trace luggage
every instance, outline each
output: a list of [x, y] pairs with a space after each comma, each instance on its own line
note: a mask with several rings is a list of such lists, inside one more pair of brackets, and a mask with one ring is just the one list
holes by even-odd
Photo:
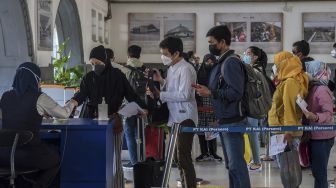
[[299, 161], [299, 155], [297, 150], [293, 149], [293, 146], [287, 146], [284, 152], [280, 153], [280, 168], [281, 180], [284, 187], [285, 188], [295, 188], [299, 187], [302, 181], [302, 174], [301, 167]]
[[164, 159], [164, 150], [165, 152], [164, 145], [164, 129], [160, 127], [147, 126], [145, 130], [146, 148], [146, 156], [147, 158], [151, 157], [155, 159], [155, 160], [159, 160], [163, 161]]
[[[152, 127], [146, 126], [146, 119], [138, 119], [137, 127], [138, 127], [137, 147], [138, 159], [139, 162], [133, 166], [134, 188], [143, 188], [160, 187], [162, 183], [164, 172], [165, 166], [165, 162], [162, 160], [156, 160], [152, 157], [148, 157], [152, 155], [152, 154], [161, 159], [163, 159], [163, 141], [164, 141], [163, 137], [164, 133], [162, 128]], [[162, 151], [162, 156], [157, 155], [157, 151]], [[148, 152], [149, 156], [146, 155]], [[149, 150], [147, 153], [147, 148]]]
[[252, 155], [251, 148], [248, 136], [245, 132], [244, 137], [244, 158], [246, 162], [246, 164], [249, 164], [252, 160]]
[[133, 168], [134, 182], [134, 188], [146, 188], [157, 187], [161, 187], [163, 176], [164, 171], [165, 163], [164, 161], [156, 161], [155, 159], [151, 158], [147, 158], [146, 161], [135, 164]]

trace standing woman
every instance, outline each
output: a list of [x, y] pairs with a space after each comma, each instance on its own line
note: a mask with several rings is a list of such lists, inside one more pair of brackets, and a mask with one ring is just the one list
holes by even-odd
[[[317, 61], [311, 61], [305, 63], [307, 73], [314, 79], [310, 82], [309, 89], [309, 93], [307, 99], [308, 106], [307, 108], [308, 112], [304, 112], [306, 117], [306, 121], [307, 125], [329, 125], [333, 124], [333, 97], [332, 93], [328, 87], [328, 83], [330, 79], [331, 73], [330, 69], [325, 63]], [[314, 188], [328, 188], [327, 173], [328, 162], [332, 146], [333, 146], [336, 133], [335, 131], [317, 131], [315, 132], [311, 132], [309, 146], [310, 144], [311, 167], [313, 175], [315, 179]]]
[[[13, 84], [13, 89], [4, 93], [0, 101], [0, 119], [2, 119], [2, 123], [3, 129], [32, 131], [34, 139], [25, 146], [17, 148], [15, 162], [15, 166], [21, 168], [36, 168], [40, 170], [34, 187], [43, 188], [48, 187], [55, 177], [59, 169], [59, 162], [60, 160], [58, 151], [50, 147], [42, 141], [40, 140], [39, 133], [43, 116], [52, 116], [58, 118], [68, 118], [71, 114], [75, 106], [77, 106], [77, 101], [71, 100], [63, 107], [59, 106], [56, 102], [47, 95], [40, 91], [40, 69], [35, 63], [27, 62], [20, 65], [17, 69]], [[0, 166], [9, 166], [10, 162], [10, 147], [0, 147]]]
[[[216, 119], [213, 112], [213, 108], [210, 99], [210, 97], [202, 97], [197, 95], [196, 98], [198, 107], [199, 125], [200, 126], [208, 126], [216, 121]], [[201, 155], [196, 158], [196, 161], [199, 162], [211, 159], [213, 159], [217, 161], [222, 161], [221, 157], [217, 155], [217, 144], [216, 139], [214, 139], [207, 141], [204, 134], [200, 134], [198, 136], [199, 138], [199, 142], [201, 151]], [[211, 71], [213, 66], [216, 62], [216, 58], [214, 55], [208, 54], [204, 56], [203, 61], [197, 73], [197, 79], [199, 84], [204, 85], [208, 85], [208, 82]]]
[[[268, 59], [266, 53], [261, 49], [255, 46], [251, 46], [245, 51], [243, 59], [244, 63], [251, 65], [254, 69], [254, 71], [257, 71], [263, 73], [267, 78], [265, 69], [266, 69]], [[260, 150], [259, 133], [257, 132], [249, 132], [248, 135], [252, 153], [253, 157], [253, 162], [251, 162], [248, 166], [249, 171], [260, 171], [262, 170], [262, 166], [260, 156]], [[248, 117], [248, 121], [249, 125], [254, 127], [258, 127], [258, 122], [259, 120], [254, 118]]]
[[98, 118], [98, 104], [102, 104], [103, 97], [108, 105], [108, 117], [115, 118], [113, 130], [114, 128], [115, 139], [114, 144], [115, 152], [114, 187], [123, 188], [124, 186], [124, 180], [121, 161], [122, 133], [122, 126], [121, 119], [117, 113], [125, 97], [128, 102], [137, 102], [142, 107], [146, 107], [138, 96], [137, 96], [123, 73], [118, 68], [113, 68], [110, 60], [113, 54], [108, 53], [104, 47], [101, 45], [91, 49], [89, 60], [93, 67], [93, 71], [91, 71], [84, 76], [81, 82], [79, 92], [76, 93], [73, 99], [81, 104], [88, 99], [88, 103], [85, 115], [86, 118]]
[[[277, 80], [279, 80], [279, 84], [276, 88], [274, 95], [273, 93], [272, 105], [271, 109], [268, 114], [268, 120], [269, 126], [297, 126], [302, 125], [302, 111], [296, 103], [297, 96], [300, 95], [301, 98], [305, 98], [308, 93], [308, 75], [303, 71], [301, 62], [299, 58], [291, 53], [286, 51], [275, 54], [274, 60], [276, 68], [274, 74]], [[298, 151], [298, 146], [303, 132], [294, 132], [288, 131], [280, 134], [284, 134], [284, 140], [291, 149]], [[280, 167], [281, 174], [289, 173], [282, 171], [285, 169]], [[281, 154], [277, 155], [278, 160]]]

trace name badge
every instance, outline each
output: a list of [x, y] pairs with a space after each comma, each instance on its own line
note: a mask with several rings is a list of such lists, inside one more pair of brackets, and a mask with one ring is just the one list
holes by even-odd
[[179, 110], [180, 113], [186, 113], [186, 110]]

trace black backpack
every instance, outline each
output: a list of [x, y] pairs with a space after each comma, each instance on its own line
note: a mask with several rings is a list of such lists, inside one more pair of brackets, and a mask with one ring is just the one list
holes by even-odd
[[145, 101], [146, 93], [146, 87], [148, 79], [145, 77], [144, 72], [146, 68], [145, 66], [137, 68], [129, 66], [126, 66], [127, 68], [131, 70], [128, 80], [131, 86], [135, 92], [141, 99], [143, 101]]
[[246, 116], [259, 119], [266, 117], [272, 105], [272, 95], [269, 86], [269, 84], [265, 76], [262, 72], [257, 70], [251, 66], [247, 64], [243, 63], [237, 55], [233, 54], [226, 58], [226, 60], [222, 63], [221, 68], [221, 79], [225, 78], [224, 77], [224, 65], [228, 59], [233, 58], [239, 59], [239, 63], [240, 62], [245, 72], [245, 85], [244, 94], [242, 100], [242, 104], [246, 111]]

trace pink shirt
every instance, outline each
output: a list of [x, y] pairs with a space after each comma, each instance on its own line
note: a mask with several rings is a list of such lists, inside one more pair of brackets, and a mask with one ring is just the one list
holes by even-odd
[[[327, 86], [322, 85], [320, 86], [312, 86], [314, 87], [309, 90], [309, 93], [306, 99], [308, 104], [308, 105], [307, 109], [315, 114], [319, 117], [317, 122], [311, 120], [307, 120], [307, 124], [316, 125], [330, 125], [334, 124], [333, 117], [333, 106], [332, 93]], [[312, 133], [311, 131], [312, 138], [317, 140], [322, 139], [328, 139], [332, 138], [336, 136], [336, 131], [313, 131]]]

